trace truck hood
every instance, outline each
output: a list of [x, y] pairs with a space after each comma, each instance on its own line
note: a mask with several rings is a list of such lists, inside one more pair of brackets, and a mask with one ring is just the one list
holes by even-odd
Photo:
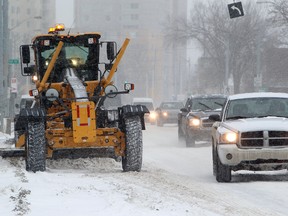
[[229, 129], [234, 130], [241, 132], [254, 131], [262, 131], [266, 130], [275, 131], [287, 131], [288, 129], [288, 120], [287, 118], [279, 117], [267, 117], [263, 118], [252, 118], [233, 120], [229, 120], [225, 122], [222, 122], [221, 125], [222, 126]]

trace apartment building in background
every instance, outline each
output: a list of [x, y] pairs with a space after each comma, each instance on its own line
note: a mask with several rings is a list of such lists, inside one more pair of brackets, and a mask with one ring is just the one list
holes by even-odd
[[180, 17], [187, 18], [187, 1], [179, 0], [147, 0], [143, 1], [139, 0], [74, 0], [75, 15], [75, 30], [80, 32], [89, 31], [99, 31], [102, 35], [102, 40], [115, 40], [120, 46], [127, 36], [131, 39], [125, 55], [119, 67], [119, 74], [116, 72], [116, 84], [118, 88], [121, 88], [122, 83], [126, 81], [130, 81], [135, 83], [135, 90], [130, 97], [152, 97], [157, 101], [173, 99], [178, 95], [184, 93], [185, 88], [183, 80], [188, 72], [188, 65], [186, 60], [187, 50], [186, 45], [175, 44], [165, 39], [165, 23], [170, 19]]
[[[0, 30], [1, 47], [2, 47], [0, 55], [1, 60], [0, 69], [0, 119], [2, 124], [3, 118], [13, 118], [15, 105], [23, 94], [28, 94], [28, 91], [31, 87], [31, 78], [21, 76], [20, 59], [19, 47], [23, 44], [30, 44], [33, 37], [39, 33], [45, 33], [48, 31], [48, 27], [55, 24], [55, 0], [27, 0], [23, 1], [19, 0], [1, 0], [1, 8], [0, 19], [1, 23]], [[14, 85], [12, 89], [12, 85]]]

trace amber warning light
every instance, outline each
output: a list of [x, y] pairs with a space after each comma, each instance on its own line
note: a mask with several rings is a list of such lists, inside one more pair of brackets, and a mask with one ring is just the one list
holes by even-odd
[[51, 34], [57, 34], [61, 31], [64, 31], [65, 29], [65, 25], [63, 24], [56, 24], [56, 26], [54, 27], [50, 27], [48, 33]]

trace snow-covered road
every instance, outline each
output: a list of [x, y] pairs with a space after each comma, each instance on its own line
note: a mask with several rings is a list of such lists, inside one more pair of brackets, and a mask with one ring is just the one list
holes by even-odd
[[64, 159], [55, 161], [47, 160], [47, 172], [30, 173], [26, 172], [23, 158], [0, 159], [0, 216], [24, 215], [34, 216], [59, 215], [111, 216], [138, 215], [172, 216], [197, 215], [243, 215], [247, 216], [262, 215], [287, 215], [288, 209], [288, 183], [287, 171], [256, 173], [233, 173], [232, 183], [217, 183], [212, 173], [211, 147], [209, 143], [197, 143], [197, 148], [186, 148], [184, 143], [178, 142], [176, 125], [166, 125], [162, 127], [147, 124], [147, 130], [143, 131], [144, 143], [144, 158], [142, 171], [138, 173], [122, 173], [121, 164], [111, 159], [82, 159], [72, 160]]

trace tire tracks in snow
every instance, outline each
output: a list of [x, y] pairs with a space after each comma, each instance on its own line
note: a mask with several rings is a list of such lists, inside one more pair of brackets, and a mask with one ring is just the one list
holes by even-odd
[[213, 186], [206, 183], [196, 182], [186, 176], [175, 175], [161, 169], [156, 168], [150, 165], [145, 167], [141, 172], [119, 173], [109, 174], [107, 178], [112, 178], [110, 182], [115, 185], [118, 191], [125, 194], [128, 202], [133, 202], [146, 207], [159, 211], [169, 208], [170, 211], [179, 211], [179, 209], [173, 209], [173, 203], [175, 202], [182, 203], [186, 209], [183, 209], [183, 215], [193, 215], [193, 208], [203, 209], [224, 216], [232, 216], [230, 215], [239, 216], [277, 216], [277, 213], [271, 211], [271, 209], [260, 208], [247, 201], [243, 206], [243, 200], [241, 200], [241, 205], [237, 202], [237, 198], [232, 198], [233, 196], [237, 196], [237, 194], [230, 194], [227, 190], [227, 194], [223, 194], [223, 190], [217, 191]]

